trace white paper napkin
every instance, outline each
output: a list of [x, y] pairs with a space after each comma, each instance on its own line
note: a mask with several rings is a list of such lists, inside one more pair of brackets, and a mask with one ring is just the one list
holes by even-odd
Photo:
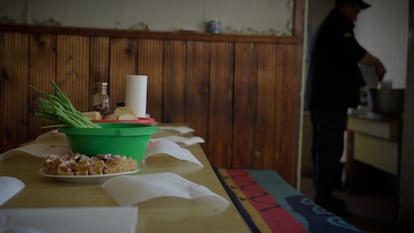
[[0, 232], [39, 233], [72, 233], [77, 232], [100, 233], [135, 233], [138, 219], [138, 207], [82, 207], [80, 208], [10, 208], [0, 209]]
[[[199, 143], [203, 143], [206, 141], [202, 138], [197, 136], [191, 137], [185, 137], [174, 135], [171, 135], [163, 137], [160, 138], [164, 139], [177, 143], [182, 143], [188, 146], [191, 145]], [[151, 142], [154, 141], [158, 140], [156, 137], [155, 139], [151, 139]]]
[[68, 145], [68, 141], [67, 138], [64, 133], [58, 132], [58, 130], [56, 129], [42, 134], [37, 137], [35, 141], [36, 141], [37, 144], [46, 144], [52, 146], [66, 146]]
[[0, 205], [1, 205], [18, 193], [26, 186], [23, 182], [16, 178], [7, 176], [0, 176]]
[[143, 159], [144, 160], [149, 157], [156, 154], [166, 154], [178, 159], [188, 161], [197, 165], [201, 167], [203, 167], [203, 166], [200, 161], [196, 158], [194, 156], [190, 151], [186, 149], [181, 147], [175, 143], [166, 139], [161, 138], [159, 139], [153, 140], [149, 145]]
[[45, 144], [30, 144], [25, 146], [16, 148], [5, 152], [1, 154], [0, 155], [0, 159], [4, 158], [13, 154], [17, 152], [24, 152], [40, 158], [46, 158], [51, 154], [59, 155], [63, 155], [67, 153], [70, 153], [70, 149], [66, 146], [52, 146]]
[[[201, 166], [203, 165], [186, 149], [180, 147], [180, 146], [168, 139], [159, 138], [161, 139], [152, 139], [148, 147], [144, 157], [145, 158], [155, 154], [166, 154], [182, 160], [188, 160]], [[50, 154], [61, 155], [61, 156], [71, 152], [69, 146], [52, 146], [45, 144], [30, 144], [25, 146], [12, 149], [1, 154], [0, 155], [0, 159], [16, 152], [24, 152], [40, 158], [47, 158]]]
[[[119, 176], [106, 181], [102, 186], [105, 191], [108, 192], [117, 203], [123, 206], [129, 206], [156, 199], [156, 204], [163, 203], [162, 207], [166, 209], [174, 207], [177, 207], [177, 199], [185, 199], [188, 207], [191, 206], [196, 206], [198, 210], [203, 210], [198, 212], [203, 215], [214, 215], [220, 213], [228, 208], [229, 202], [224, 198], [211, 191], [206, 187], [192, 182], [174, 173], [165, 172], [163, 173], [145, 174], [137, 176]], [[162, 201], [162, 198], [167, 198], [167, 201]], [[181, 203], [179, 207], [183, 207]]]
[[189, 127], [185, 126], [157, 126], [158, 130], [162, 131], [163, 130], [171, 131], [175, 131], [183, 134], [186, 133], [194, 132], [195, 130]]
[[[192, 173], [198, 171], [204, 167], [202, 163], [188, 150], [179, 146], [179, 145], [173, 142], [163, 138], [152, 141], [149, 145], [143, 159], [141, 168], [144, 169], [148, 168], [155, 169], [166, 169], [168, 171], [183, 175]], [[68, 146], [51, 146], [44, 144], [31, 144], [10, 150], [0, 155], [0, 159], [10, 156], [18, 152], [24, 152], [37, 157], [46, 159], [51, 154], [63, 156], [64, 155], [71, 152]], [[178, 161], [169, 160], [166, 162], [165, 160], [159, 161], [155, 155], [162, 156], [169, 156]], [[149, 157], [154, 157], [154, 159], [149, 159]]]

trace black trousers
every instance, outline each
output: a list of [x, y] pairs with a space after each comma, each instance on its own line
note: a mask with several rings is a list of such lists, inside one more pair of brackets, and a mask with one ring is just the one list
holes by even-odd
[[313, 183], [315, 190], [315, 200], [323, 200], [329, 197], [336, 188], [341, 185], [341, 180], [343, 168], [342, 164], [340, 162], [344, 149], [344, 137], [347, 121], [347, 109], [337, 111], [311, 110], [311, 119], [313, 127], [312, 136], [312, 146], [311, 150], [312, 154], [313, 170]]

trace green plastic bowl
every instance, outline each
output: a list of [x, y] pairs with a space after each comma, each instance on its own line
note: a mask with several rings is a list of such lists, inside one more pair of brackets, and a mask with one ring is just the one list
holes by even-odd
[[152, 134], [157, 132], [157, 128], [155, 126], [146, 124], [122, 123], [96, 123], [103, 128], [80, 128], [68, 127], [60, 128], [59, 131], [66, 134], [71, 149], [73, 153], [79, 153], [91, 156], [102, 154], [124, 155], [134, 159], [139, 163], [141, 162], [144, 156]]

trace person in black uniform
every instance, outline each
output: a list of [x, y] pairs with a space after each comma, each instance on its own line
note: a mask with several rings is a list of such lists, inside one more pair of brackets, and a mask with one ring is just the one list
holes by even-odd
[[344, 133], [346, 129], [348, 108], [358, 107], [360, 94], [360, 90], [365, 84], [358, 64], [373, 65], [380, 81], [386, 72], [383, 63], [371, 54], [358, 43], [354, 36], [353, 28], [360, 10], [366, 9], [371, 6], [361, 0], [336, 0], [335, 6], [321, 24], [314, 40], [309, 68], [308, 85], [309, 107], [313, 129], [312, 134], [313, 183], [315, 190], [315, 202], [329, 211], [344, 217], [349, 215], [346, 209], [346, 203], [333, 195], [333, 192], [341, 186], [342, 167], [340, 161], [344, 147]]

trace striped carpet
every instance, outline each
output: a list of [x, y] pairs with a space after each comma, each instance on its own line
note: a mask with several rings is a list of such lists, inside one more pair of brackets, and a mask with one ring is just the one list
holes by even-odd
[[233, 202], [249, 226], [252, 232], [298, 233], [303, 233], [307, 232], [316, 233], [353, 233], [361, 231], [348, 223], [343, 219], [325, 210], [317, 205], [311, 200], [300, 193], [286, 182], [275, 172], [271, 170], [226, 169], [222, 168], [215, 168], [216, 173]]

